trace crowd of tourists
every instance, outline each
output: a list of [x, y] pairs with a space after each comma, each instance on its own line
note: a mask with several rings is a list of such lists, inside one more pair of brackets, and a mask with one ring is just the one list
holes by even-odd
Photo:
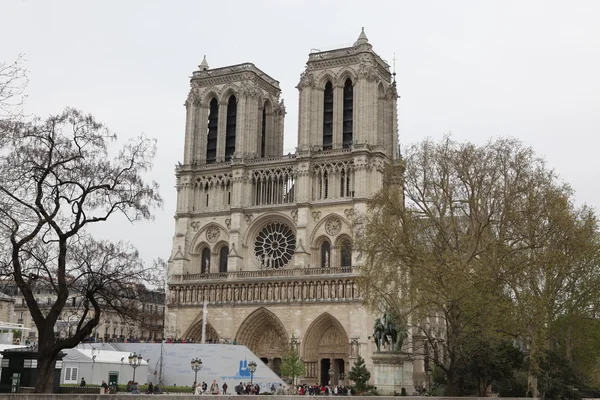
[[[150, 337], [125, 336], [121, 336], [110, 338], [96, 338], [95, 336], [91, 336], [83, 340], [83, 342], [90, 343], [155, 343], [159, 343], [163, 342], [163, 339], [152, 338]], [[191, 338], [169, 338], [164, 339], [164, 343], [171, 344], [189, 344], [198, 343], [197, 341]], [[220, 341], [211, 339], [207, 339], [205, 343], [212, 344], [228, 344], [224, 341]], [[233, 340], [233, 345], [237, 344], [237, 340]]]
[[333, 385], [319, 385], [317, 384], [313, 385], [309, 385], [305, 384], [297, 387], [297, 391], [299, 395], [351, 395], [352, 393], [351, 389], [344, 387], [340, 385], [337, 386]]

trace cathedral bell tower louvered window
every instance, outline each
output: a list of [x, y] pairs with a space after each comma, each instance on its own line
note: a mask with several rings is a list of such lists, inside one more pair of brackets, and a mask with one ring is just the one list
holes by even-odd
[[333, 87], [332, 83], [328, 81], [325, 86], [324, 95], [324, 104], [323, 127], [323, 150], [332, 150], [333, 128], [333, 116], [334, 102]]
[[229, 97], [227, 108], [226, 140], [225, 145], [225, 161], [231, 160], [235, 151], [236, 131], [237, 104], [236, 97], [233, 95]]
[[345, 82], [343, 93], [343, 129], [342, 134], [343, 144], [343, 148], [347, 148], [351, 147], [353, 138], [353, 86], [352, 81], [348, 78]]
[[261, 158], [265, 157], [265, 153], [266, 133], [267, 122], [266, 120], [267, 116], [266, 112], [266, 108], [263, 108], [262, 115], [261, 139], [260, 156]]
[[208, 120], [207, 131], [206, 163], [208, 164], [216, 162], [217, 146], [218, 117], [219, 105], [217, 99], [213, 98], [210, 103], [210, 107]]

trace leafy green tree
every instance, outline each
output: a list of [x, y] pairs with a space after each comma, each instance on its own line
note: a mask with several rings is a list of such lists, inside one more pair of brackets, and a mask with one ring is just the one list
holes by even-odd
[[351, 369], [347, 377], [351, 380], [354, 381], [357, 394], [363, 393], [372, 388], [368, 383], [371, 377], [371, 374], [366, 367], [364, 359], [359, 355], [356, 362]]
[[283, 357], [281, 367], [281, 372], [282, 376], [286, 377], [291, 378], [294, 385], [296, 384], [296, 378], [304, 375], [305, 370], [304, 363], [301, 359], [299, 354], [297, 350], [293, 347], [291, 347], [287, 354]]
[[480, 338], [474, 337], [472, 347], [472, 355], [465, 369], [479, 397], [485, 397], [488, 389], [493, 383], [498, 383], [511, 378], [519, 369], [523, 367], [524, 360], [523, 353], [509, 341], [493, 342], [487, 341]]
[[[368, 211], [356, 219], [356, 247], [363, 262], [359, 284], [366, 303], [376, 313], [393, 312], [395, 319], [409, 322], [415, 352], [427, 355], [446, 375], [448, 395], [462, 395], [465, 370], [473, 357], [473, 338], [482, 337], [494, 344], [520, 337], [531, 344], [532, 354], [544, 354], [556, 336], [554, 321], [561, 315], [582, 316], [598, 308], [600, 275], [598, 271], [600, 243], [595, 213], [586, 207], [574, 207], [571, 191], [532, 149], [513, 139], [496, 139], [482, 145], [455, 142], [450, 136], [437, 143], [427, 139], [406, 149], [403, 162], [390, 165], [383, 188], [369, 203]], [[532, 378], [539, 374], [536, 357], [529, 367]]]
[[546, 351], [539, 361], [540, 373], [538, 377], [538, 387], [541, 393], [540, 397], [555, 400], [578, 400], [582, 398], [582, 392], [579, 390], [582, 386], [582, 382], [574, 371], [570, 362], [561, 354], [555, 351]]

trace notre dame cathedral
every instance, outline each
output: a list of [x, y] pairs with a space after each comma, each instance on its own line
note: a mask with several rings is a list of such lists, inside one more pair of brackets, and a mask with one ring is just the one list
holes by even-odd
[[[296, 347], [306, 367], [302, 382], [343, 384], [358, 355], [364, 358], [379, 386], [398, 386], [398, 378], [381, 368], [377, 370], [376, 349], [372, 339], [375, 315], [361, 305], [361, 294], [356, 284], [358, 260], [353, 248], [352, 216], [366, 210], [366, 201], [382, 186], [385, 167], [398, 158], [397, 113], [397, 89], [389, 65], [375, 52], [363, 30], [353, 46], [329, 51], [311, 52], [297, 87], [299, 91], [299, 114], [297, 147], [294, 154], [283, 154], [285, 108], [277, 81], [251, 63], [209, 69], [206, 57], [191, 77], [191, 88], [185, 104], [187, 113], [183, 162], [176, 169], [178, 195], [173, 250], [169, 261], [166, 336], [201, 340], [204, 302], [208, 303], [206, 331], [208, 340], [245, 345], [273, 370], [279, 372], [282, 356], [291, 344]], [[412, 388], [412, 366], [402, 369], [403, 386]]]

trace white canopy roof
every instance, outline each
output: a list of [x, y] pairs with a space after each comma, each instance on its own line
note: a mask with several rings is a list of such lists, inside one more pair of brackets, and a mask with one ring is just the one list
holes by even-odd
[[[129, 352], [104, 350], [74, 348], [65, 350], [67, 354], [63, 359], [63, 361], [80, 362], [87, 362], [91, 363], [94, 356], [96, 356], [95, 363], [100, 363], [123, 364], [128, 365], [129, 363], [128, 358], [130, 354]], [[148, 365], [148, 362], [144, 359], [140, 365]]]

